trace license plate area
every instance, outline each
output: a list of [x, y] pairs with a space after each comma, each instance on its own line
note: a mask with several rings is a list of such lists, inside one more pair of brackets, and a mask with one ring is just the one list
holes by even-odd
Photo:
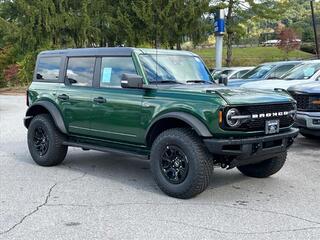
[[274, 120], [267, 120], [265, 126], [265, 134], [272, 134], [279, 133], [280, 123], [278, 119]]

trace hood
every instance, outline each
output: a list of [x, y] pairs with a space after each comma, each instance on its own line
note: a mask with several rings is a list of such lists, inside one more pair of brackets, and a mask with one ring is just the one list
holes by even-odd
[[282, 88], [287, 90], [290, 87], [300, 84], [314, 82], [314, 80], [309, 80], [311, 79], [305, 80], [285, 80], [277, 79], [274, 79], [270, 80], [265, 80], [248, 83], [242, 84], [241, 87], [246, 88], [265, 89], [271, 89], [278, 88]]
[[305, 84], [300, 84], [293, 86], [288, 89], [289, 91], [298, 92], [302, 92], [312, 94], [320, 94], [320, 81], [316, 81], [311, 83]]
[[239, 87], [244, 84], [249, 83], [255, 82], [257, 81], [261, 81], [261, 79], [229, 79], [228, 82], [228, 87]]
[[275, 103], [294, 101], [286, 92], [278, 91], [262, 90], [239, 88], [234, 88], [223, 87], [220, 85], [213, 84], [215, 85], [195, 84], [187, 85], [176, 85], [169, 87], [167, 85], [165, 89], [176, 91], [190, 92], [201, 93], [209, 95], [214, 95], [219, 96], [225, 100], [228, 104], [233, 105], [258, 104]]

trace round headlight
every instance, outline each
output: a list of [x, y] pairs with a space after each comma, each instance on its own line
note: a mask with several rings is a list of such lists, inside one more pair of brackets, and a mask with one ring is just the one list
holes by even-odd
[[238, 127], [241, 123], [240, 119], [232, 119], [232, 117], [240, 115], [240, 114], [239, 110], [235, 108], [232, 108], [228, 110], [226, 116], [226, 121], [229, 126], [233, 128], [234, 128]]

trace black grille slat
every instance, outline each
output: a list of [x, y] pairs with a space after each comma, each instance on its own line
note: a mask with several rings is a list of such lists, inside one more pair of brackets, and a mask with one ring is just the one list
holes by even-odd
[[299, 93], [290, 93], [297, 102], [297, 110], [300, 111], [309, 111], [311, 112], [316, 111], [320, 111], [320, 105], [318, 104], [314, 104], [313, 101], [320, 101], [320, 95], [314, 95]]
[[[288, 115], [284, 116], [268, 117], [264, 118], [252, 119], [247, 122], [242, 123], [239, 128], [239, 129], [247, 131], [264, 131], [266, 122], [268, 120], [278, 119], [280, 123], [280, 128], [284, 128], [289, 127], [294, 123], [294, 119], [291, 116]], [[242, 115], [262, 114], [278, 112], [283, 112], [287, 111], [289, 112], [295, 109], [293, 104], [289, 103], [285, 104], [279, 104], [261, 105], [257, 105], [245, 106], [237, 107]]]

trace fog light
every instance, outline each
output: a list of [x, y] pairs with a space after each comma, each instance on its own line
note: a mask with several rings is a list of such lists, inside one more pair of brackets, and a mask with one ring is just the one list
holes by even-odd
[[320, 119], [313, 119], [313, 121], [312, 121], [314, 125], [320, 125]]

